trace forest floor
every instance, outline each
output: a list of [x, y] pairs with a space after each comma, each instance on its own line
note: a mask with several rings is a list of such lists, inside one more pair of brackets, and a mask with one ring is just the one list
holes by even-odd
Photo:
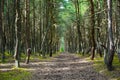
[[[31, 72], [31, 78], [30, 76], [29, 80], [110, 80], [107, 77], [95, 71], [93, 67], [93, 62], [88, 61], [84, 58], [81, 58], [74, 54], [62, 53], [58, 55], [59, 56], [54, 57], [50, 60], [40, 61], [39, 60], [31, 61], [30, 64], [21, 63], [21, 67], [26, 69], [27, 70]], [[1, 70], [6, 71], [6, 70], [10, 70], [10, 66], [11, 67], [15, 64], [10, 64], [6, 65], [6, 67], [3, 65], [5, 64], [1, 65]]]
[[33, 65], [32, 67], [36, 70], [34, 71], [32, 71], [32, 76], [31, 80], [108, 80], [108, 78], [97, 72], [93, 69], [93, 63], [88, 61], [84, 58], [81, 58], [77, 56], [74, 54], [63, 53], [58, 56], [53, 58], [51, 61], [41, 62], [36, 63], [36, 66], [34, 62], [33, 64], [31, 62], [31, 65]]

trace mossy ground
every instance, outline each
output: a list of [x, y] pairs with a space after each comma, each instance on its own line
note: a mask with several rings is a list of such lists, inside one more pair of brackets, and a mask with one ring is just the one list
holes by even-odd
[[14, 69], [10, 71], [0, 71], [0, 80], [29, 80], [29, 79], [31, 75], [31, 73], [27, 71], [20, 69]]
[[109, 77], [110, 79], [111, 80], [120, 80], [120, 63], [117, 55], [114, 56], [113, 64], [114, 70], [112, 71], [108, 71], [105, 64], [104, 63], [104, 59], [99, 57], [96, 57], [94, 61], [93, 60], [94, 64], [94, 69], [102, 74], [103, 74]]
[[[0, 71], [0, 80], [30, 80], [31, 74], [31, 72], [30, 72], [24, 68], [14, 68], [14, 67], [13, 65], [12, 70], [4, 71]], [[52, 60], [52, 57], [49, 57], [49, 55], [46, 55], [46, 57], [39, 56], [35, 54], [31, 54], [30, 58], [30, 62], [37, 61], [44, 61], [48, 60], [46, 61]], [[14, 60], [13, 55], [9, 54], [10, 53], [5, 53], [6, 57], [4, 62], [1, 62], [1, 59], [0, 61], [0, 65], [1, 63], [3, 64], [14, 63]], [[26, 56], [24, 53], [22, 53], [20, 62], [25, 62]], [[58, 54], [60, 53], [57, 53], [53, 54], [53, 57], [60, 55]]]
[[[39, 57], [39, 53], [32, 53], [30, 56], [30, 61], [37, 60], [35, 59], [42, 61], [47, 60], [51, 60], [53, 58], [48, 56], [50, 55], [48, 54], [46, 54], [45, 57], [44, 57], [40, 55]], [[3, 62], [1, 62], [1, 58], [0, 60], [0, 63], [4, 63], [5, 63], [5, 64], [10, 62], [14, 62], [14, 58], [13, 55], [7, 52], [5, 52], [5, 61]], [[25, 62], [26, 58], [26, 54], [25, 53], [21, 53], [20, 63], [21, 62]], [[55, 53], [53, 53], [53, 57], [57, 56], [61, 53], [59, 52]], [[1, 57], [1, 54], [0, 56]]]

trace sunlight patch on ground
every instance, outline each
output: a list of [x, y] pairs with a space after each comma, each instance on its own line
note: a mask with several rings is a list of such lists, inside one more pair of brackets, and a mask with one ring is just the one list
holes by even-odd
[[[58, 67], [54, 68], [50, 67], [49, 66], [44, 68], [39, 68], [39, 71], [45, 72], [52, 71], [64, 71], [77, 70], [83, 70], [92, 66], [93, 65], [81, 66], [77, 65], [79, 66], [73, 67], [69, 66], [65, 67], [60, 67], [56, 68]], [[37, 68], [36, 70], [38, 70]]]
[[12, 63], [3, 63], [5, 64], [1, 63], [0, 62], [0, 66], [10, 66], [14, 64]]
[[70, 67], [62, 67], [64, 68], [60, 68], [54, 69], [58, 71], [61, 70], [70, 70]]
[[[6, 71], [4, 72], [8, 71], [11, 71], [15, 69], [9, 68], [3, 68], [5, 69], [0, 69], [0, 71]], [[28, 68], [24, 69], [24, 70], [29, 71], [33, 71], [37, 69], [30, 68], [26, 69]]]
[[4, 68], [6, 69], [0, 69], [0, 71], [9, 71], [13, 69], [8, 68]]
[[112, 80], [118, 80], [116, 79], [109, 79]]
[[80, 61], [80, 60], [77, 62], [82, 63], [88, 63], [90, 61], [84, 60]]

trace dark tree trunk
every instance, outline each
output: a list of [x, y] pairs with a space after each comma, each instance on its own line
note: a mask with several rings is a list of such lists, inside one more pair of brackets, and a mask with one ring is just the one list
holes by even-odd
[[35, 0], [33, 0], [32, 4], [33, 2], [33, 35], [32, 42], [32, 46], [35, 54], [36, 50], [37, 45], [36, 47], [37, 44], [35, 43], [37, 42], [36, 39], [35, 35], [36, 37], [35, 28], [35, 24], [36, 26], [35, 21], [36, 23], [35, 19], [36, 21], [35, 9]]
[[27, 51], [27, 55], [26, 62], [24, 63], [29, 64], [30, 56], [31, 52], [31, 48], [28, 48]]
[[[26, 49], [28, 50], [29, 49], [31, 44], [30, 33], [30, 0], [25, 0], [25, 19], [26, 33]], [[30, 63], [29, 62], [30, 57], [26, 51], [27, 56], [26, 61], [27, 63], [26, 64]]]
[[[2, 3], [2, 0], [0, 0], [0, 55], [2, 53], [3, 55], [2, 50], [2, 46], [3, 44], [2, 45], [3, 41], [3, 35], [2, 22], [2, 5], [1, 7]], [[2, 56], [1, 59], [3, 59]]]
[[30, 4], [29, 6], [30, 0], [25, 0], [25, 21], [26, 33], [26, 47], [27, 49], [30, 48]]
[[4, 17], [4, 0], [1, 0], [0, 3], [0, 53], [2, 53], [1, 59], [3, 63], [5, 59], [5, 46], [6, 40], [4, 32], [4, 28], [3, 30], [4, 26], [4, 19], [3, 21]]
[[95, 35], [94, 37], [95, 33], [94, 27], [95, 25], [94, 12], [94, 4], [93, 0], [90, 0], [90, 4], [91, 12], [91, 34], [90, 32], [91, 42], [92, 47], [91, 50], [91, 60], [93, 60], [95, 56]]
[[79, 8], [80, 10], [79, 5], [79, 1], [77, 0], [75, 0], [75, 4], [76, 16], [76, 22], [77, 20], [76, 24], [77, 22], [77, 27], [78, 39], [78, 51], [80, 54], [81, 50], [81, 46], [82, 38], [80, 28], [80, 12]]
[[[102, 56], [102, 54], [100, 44], [100, 34], [101, 26], [100, 25], [101, 21], [101, 17], [100, 16], [102, 15], [98, 14], [97, 15], [97, 28], [96, 32], [97, 36], [96, 35], [97, 39], [97, 51], [99, 54], [101, 58]], [[99, 0], [97, 2], [97, 7], [99, 13], [100, 9], [101, 11], [100, 4]]]

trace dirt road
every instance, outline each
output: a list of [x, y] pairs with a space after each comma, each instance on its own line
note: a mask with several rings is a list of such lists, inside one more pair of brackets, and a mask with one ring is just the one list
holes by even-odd
[[33, 63], [30, 64], [34, 66], [30, 66], [34, 69], [32, 72], [32, 76], [31, 80], [109, 80], [106, 77], [98, 73], [94, 70], [92, 66], [93, 66], [93, 63], [87, 61], [83, 58], [78, 57], [75, 55], [73, 54], [63, 53], [61, 54], [57, 57], [53, 58], [53, 60], [51, 61], [41, 62]]

